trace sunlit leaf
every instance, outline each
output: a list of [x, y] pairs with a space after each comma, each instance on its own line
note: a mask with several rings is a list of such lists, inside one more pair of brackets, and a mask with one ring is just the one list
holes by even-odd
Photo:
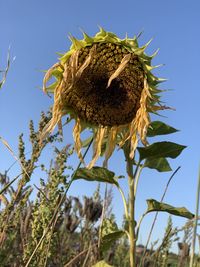
[[19, 178], [19, 175], [17, 176], [7, 184], [5, 186], [0, 192], [0, 195], [4, 193], [8, 188], [10, 186]]
[[[87, 147], [93, 139], [94, 137], [95, 136], [91, 136], [86, 139], [82, 141], [82, 147]], [[105, 152], [106, 148], [106, 144], [107, 140], [105, 140], [107, 139], [103, 140], [101, 148], [101, 155], [102, 157]]]
[[105, 168], [101, 167], [94, 167], [90, 169], [84, 168], [79, 168], [74, 174], [74, 180], [83, 179], [89, 181], [108, 182], [106, 183], [114, 184], [117, 186], [118, 186], [118, 182], [115, 179], [115, 173]]
[[103, 260], [99, 262], [92, 266], [93, 267], [113, 267], [113, 266], [108, 264], [104, 261]]
[[148, 199], [147, 202], [148, 208], [147, 212], [153, 212], [158, 211], [170, 213], [170, 214], [183, 217], [190, 219], [192, 219], [194, 218], [194, 214], [193, 214], [184, 207], [174, 207], [168, 204], [159, 202], [153, 199]]
[[93, 136], [91, 136], [89, 137], [82, 142], [82, 147], [86, 147], [90, 144], [93, 139]]
[[149, 137], [153, 137], [159, 135], [165, 135], [177, 132], [178, 130], [160, 121], [155, 121], [150, 124], [147, 132], [147, 136]]
[[150, 158], [146, 159], [146, 160], [144, 164], [144, 167], [147, 167], [151, 169], [155, 169], [160, 172], [167, 172], [172, 170], [166, 158]]
[[167, 158], [167, 157], [171, 158], [175, 158], [180, 155], [180, 154], [185, 147], [186, 149], [186, 146], [183, 146], [172, 142], [168, 142], [164, 141], [166, 142], [157, 142], [153, 144], [146, 147], [139, 147], [137, 148], [139, 152], [140, 156], [140, 160], [152, 158]]
[[113, 219], [109, 218], [105, 218], [103, 221], [101, 232], [101, 236], [103, 237], [113, 232], [115, 232], [119, 230], [117, 225], [115, 221]]
[[125, 235], [125, 231], [121, 230], [117, 230], [119, 231], [112, 232], [102, 237], [101, 244], [101, 251], [105, 252], [105, 251], [109, 250], [109, 249], [113, 244], [116, 241], [121, 238]]
[[123, 230], [119, 230], [117, 225], [115, 221], [111, 218], [105, 218], [103, 221], [102, 227], [101, 230], [101, 248], [100, 246], [101, 251], [105, 252], [105, 251], [109, 250], [109, 249], [115, 241], [122, 237], [125, 233]]

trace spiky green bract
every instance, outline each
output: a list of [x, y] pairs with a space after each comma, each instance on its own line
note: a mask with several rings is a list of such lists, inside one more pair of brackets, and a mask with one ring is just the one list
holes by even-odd
[[[83, 33], [83, 39], [79, 40], [72, 36], [69, 37], [72, 43], [70, 49], [60, 57], [60, 65], [53, 70], [52, 74], [58, 81], [62, 77], [63, 69], [61, 66], [65, 64], [69, 59], [74, 52], [88, 46], [92, 46], [95, 43], [111, 43], [122, 46], [127, 52], [136, 54], [139, 58], [139, 59], [142, 64], [145, 71], [150, 90], [153, 95], [157, 95], [160, 91], [157, 87], [157, 85], [166, 80], [165, 79], [156, 77], [151, 71], [162, 65], [152, 66], [152, 60], [157, 54], [159, 50], [157, 50], [150, 56], [145, 53], [146, 48], [148, 47], [152, 40], [148, 41], [144, 46], [139, 47], [138, 41], [139, 35], [132, 38], [128, 38], [122, 39], [118, 38], [114, 33], [105, 31], [101, 26], [100, 31], [93, 37], [91, 37], [84, 32]], [[57, 82], [46, 88], [47, 91], [53, 93], [56, 86]]]
[[[83, 32], [83, 39], [79, 40], [72, 36], [70, 36], [72, 44], [69, 50], [59, 58], [59, 62], [52, 66], [47, 72], [44, 78], [44, 91], [54, 93], [53, 117], [49, 124], [45, 129], [43, 136], [53, 131], [54, 127], [61, 124], [61, 118], [67, 114], [76, 121], [73, 133], [75, 142], [75, 149], [81, 159], [81, 154], [82, 142], [80, 135], [87, 127], [93, 130], [94, 150], [93, 158], [89, 166], [91, 168], [99, 157], [105, 152], [105, 159], [104, 166], [106, 166], [108, 158], [111, 156], [117, 144], [122, 147], [128, 139], [130, 141], [131, 149], [130, 157], [133, 158], [139, 138], [145, 146], [147, 144], [146, 135], [150, 120], [149, 112], [158, 113], [156, 111], [167, 108], [161, 105], [160, 100], [158, 84], [164, 80], [155, 76], [151, 71], [159, 66], [152, 66], [151, 63], [157, 52], [150, 56], [145, 53], [145, 50], [152, 40], [140, 47], [138, 43], [138, 36], [131, 38], [120, 39], [113, 33], [100, 28], [100, 30], [93, 38]], [[52, 76], [57, 80], [47, 88], [46, 83]]]

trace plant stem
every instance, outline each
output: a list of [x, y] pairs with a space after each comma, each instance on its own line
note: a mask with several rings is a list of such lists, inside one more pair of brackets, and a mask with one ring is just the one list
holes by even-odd
[[134, 191], [134, 195], [136, 196], [138, 184], [141, 172], [143, 169], [143, 164], [140, 168], [140, 161], [137, 166], [138, 166], [136, 174], [134, 175], [135, 181]]
[[126, 160], [126, 168], [128, 177], [129, 195], [129, 232], [130, 252], [129, 251], [130, 258], [130, 267], [136, 267], [136, 242], [135, 223], [135, 193], [134, 191], [135, 183], [133, 171], [133, 164], [131, 159], [129, 155], [130, 155], [130, 145], [128, 144], [126, 144], [124, 148], [124, 153]]
[[105, 188], [105, 192], [104, 196], [103, 207], [102, 211], [100, 224], [99, 229], [99, 234], [98, 245], [99, 250], [100, 248], [102, 236], [103, 224], [105, 216], [106, 207], [107, 203], [107, 184], [106, 182]]
[[198, 216], [199, 208], [200, 192], [200, 167], [199, 169], [199, 174], [198, 183], [196, 199], [196, 212], [194, 222], [193, 234], [192, 245], [192, 250], [190, 260], [190, 267], [192, 267], [194, 262], [195, 247], [197, 232], [197, 228]]
[[130, 247], [130, 265], [131, 267], [135, 267], [135, 258], [136, 250], [135, 245], [136, 247], [135, 230], [135, 219], [134, 221], [135, 215], [135, 204], [134, 187], [134, 183], [131, 176], [130, 178], [129, 176], [129, 229]]
[[148, 213], [147, 211], [143, 214], [142, 215], [139, 220], [137, 224], [136, 235], [136, 241], [138, 238], [139, 232], [141, 224], [144, 218]]
[[123, 202], [124, 206], [124, 210], [126, 219], [128, 222], [129, 217], [128, 210], [128, 208], [125, 196], [123, 191], [119, 185], [118, 187], [117, 187], [122, 197]]

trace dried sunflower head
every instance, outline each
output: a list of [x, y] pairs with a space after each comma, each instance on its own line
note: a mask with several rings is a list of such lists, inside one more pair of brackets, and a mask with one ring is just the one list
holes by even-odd
[[[151, 61], [156, 53], [151, 56], [146, 55], [145, 50], [150, 42], [140, 48], [136, 36], [132, 39], [126, 38], [122, 40], [112, 33], [100, 28], [100, 30], [93, 38], [84, 33], [84, 39], [80, 41], [71, 36], [72, 45], [69, 51], [62, 56], [59, 61], [48, 70], [44, 78], [44, 91], [49, 92], [54, 94], [54, 102], [52, 119], [44, 130], [42, 138], [52, 131], [57, 124], [60, 125], [62, 116], [68, 114], [70, 118], [75, 120], [75, 124], [73, 132], [76, 150], [81, 160], [82, 158], [81, 152], [82, 144], [80, 136], [81, 132], [87, 128], [93, 129], [94, 148], [93, 157], [88, 167], [91, 168], [95, 163], [102, 151], [102, 144], [106, 146], [104, 166], [112, 154], [116, 144], [123, 146], [125, 142], [129, 140], [131, 145], [131, 150], [130, 157], [133, 157], [139, 138], [145, 146], [147, 144], [146, 134], [150, 121], [149, 112], [154, 112], [164, 107], [158, 105], [159, 101], [157, 85], [162, 81], [150, 72], [155, 67], [151, 66]], [[51, 77], [55, 77], [56, 82], [47, 87], [47, 82]]]

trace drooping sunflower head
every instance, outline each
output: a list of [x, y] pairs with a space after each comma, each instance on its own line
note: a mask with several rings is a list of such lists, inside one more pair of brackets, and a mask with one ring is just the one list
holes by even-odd
[[[44, 91], [49, 92], [54, 94], [54, 102], [52, 118], [44, 130], [43, 138], [52, 131], [57, 124], [61, 125], [61, 118], [67, 114], [76, 121], [73, 132], [75, 144], [75, 148], [80, 158], [82, 159], [81, 151], [82, 143], [80, 135], [84, 129], [89, 128], [93, 129], [93, 136], [94, 142], [93, 146], [94, 152], [92, 160], [88, 166], [89, 168], [93, 166], [102, 152], [102, 144], [104, 144], [105, 159], [104, 164], [105, 166], [110, 155], [111, 156], [116, 144], [123, 146], [126, 141], [130, 140], [131, 150], [130, 157], [133, 157], [139, 139], [147, 145], [146, 134], [150, 121], [149, 113], [164, 107], [155, 105], [159, 102], [157, 94], [159, 91], [156, 86], [162, 81], [150, 72], [154, 67], [151, 66], [151, 61], [155, 54], [151, 56], [147, 56], [144, 51], [150, 42], [140, 48], [136, 36], [132, 39], [126, 38], [122, 40], [115, 35], [100, 28], [100, 31], [93, 38], [84, 33], [84, 39], [80, 41], [71, 36], [72, 45], [69, 51], [62, 56], [59, 61], [48, 70], [44, 78]], [[47, 87], [46, 83], [52, 76], [56, 78], [56, 82]]]

